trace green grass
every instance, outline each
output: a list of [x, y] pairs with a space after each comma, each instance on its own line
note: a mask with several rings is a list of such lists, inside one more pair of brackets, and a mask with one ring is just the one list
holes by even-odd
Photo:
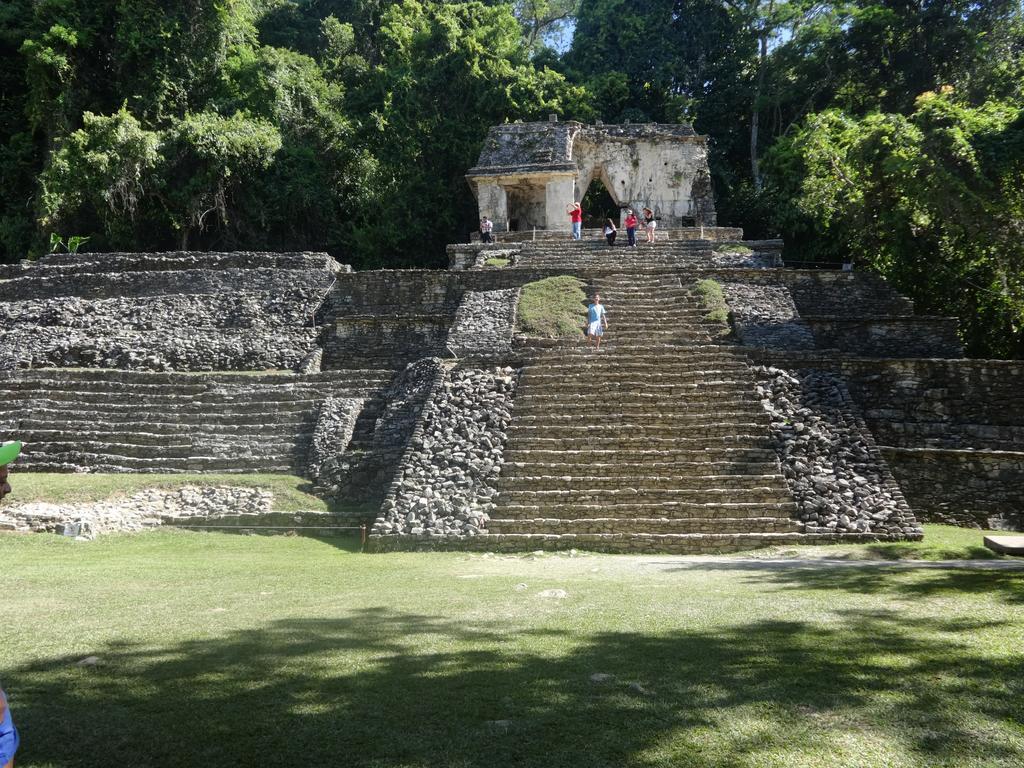
[[725, 243], [721, 244], [716, 244], [713, 246], [713, 250], [718, 253], [744, 255], [749, 255], [754, 252], [750, 247], [735, 243]]
[[923, 541], [885, 542], [850, 545], [845, 544], [822, 546], [776, 547], [756, 551], [755, 557], [819, 558], [853, 560], [922, 560], [926, 561], [980, 559], [998, 559], [1003, 557], [984, 547], [983, 538], [987, 535], [1005, 535], [1006, 531], [990, 531], [935, 524], [924, 524], [925, 535]]
[[510, 259], [506, 258], [496, 257], [492, 257], [485, 260], [485, 266], [498, 267], [505, 267], [510, 263]]
[[709, 310], [704, 318], [728, 326], [729, 309], [725, 299], [722, 285], [713, 279], [702, 279], [697, 282], [696, 289], [704, 308]]
[[583, 289], [583, 282], [571, 276], [557, 276], [530, 283], [524, 286], [521, 292], [518, 309], [518, 328], [526, 334], [548, 338], [569, 338], [582, 335], [586, 317], [586, 295]]
[[[161, 531], [80, 543], [53, 536], [0, 536], [4, 588], [0, 674], [24, 740], [18, 768], [93, 766], [341, 765], [359, 768], [630, 766], [638, 768], [862, 768], [1021, 765], [1024, 760], [1024, 684], [1019, 671], [1024, 634], [1024, 573], [1008, 571], [901, 569], [870, 564], [808, 568], [723, 558], [708, 562], [659, 557], [479, 556], [460, 554], [357, 555], [348, 540], [252, 537]], [[565, 589], [565, 600], [541, 597], [547, 589]], [[75, 665], [90, 654], [100, 658], [94, 668]]]
[[42, 501], [61, 504], [99, 501], [126, 497], [148, 488], [173, 489], [188, 485], [207, 487], [212, 486], [226, 486], [267, 489], [273, 493], [275, 511], [288, 512], [302, 511], [319, 512], [333, 511], [325, 500], [312, 494], [310, 481], [297, 476], [277, 474], [81, 474], [24, 472], [11, 474], [10, 481], [14, 492], [4, 501]]

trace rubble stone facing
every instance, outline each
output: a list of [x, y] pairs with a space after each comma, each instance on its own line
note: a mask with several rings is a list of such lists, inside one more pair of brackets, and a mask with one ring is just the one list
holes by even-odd
[[464, 294], [448, 336], [447, 349], [457, 357], [502, 355], [510, 353], [520, 292], [519, 288], [481, 292], [469, 291]]
[[351, 441], [359, 414], [365, 402], [365, 398], [348, 398], [329, 396], [322, 403], [312, 432], [306, 476], [318, 483], [336, 484], [339, 471], [339, 464]]
[[21, 327], [0, 331], [0, 369], [57, 367], [108, 368], [143, 371], [186, 372], [250, 370], [294, 370], [315, 350], [320, 330], [315, 328], [277, 328], [269, 329], [235, 328], [227, 329], [178, 326], [149, 331], [118, 330], [114, 323], [101, 328]]
[[[362, 435], [357, 426], [345, 452], [327, 463], [317, 482], [317, 488], [326, 495], [345, 501], [363, 501], [379, 503], [389, 487], [426, 404], [443, 379], [444, 369], [439, 358], [424, 358], [406, 366], [382, 393], [379, 399], [380, 409]], [[364, 404], [363, 415], [368, 409]]]
[[786, 349], [812, 349], [815, 345], [814, 337], [806, 323], [800, 318], [789, 290], [785, 287], [731, 282], [723, 283], [726, 300], [731, 310], [733, 328], [742, 344], [749, 346], [781, 348]]
[[1024, 451], [949, 450], [945, 449], [883, 447], [881, 450], [907, 498], [913, 502], [917, 517], [922, 521], [989, 529], [1024, 530]]
[[92, 367], [158, 371], [194, 371], [295, 369], [315, 351], [322, 329], [315, 326], [317, 310], [343, 267], [325, 254], [221, 253], [172, 252], [153, 254], [108, 254], [54, 255], [21, 267], [11, 279], [0, 282], [0, 368], [33, 367]]
[[809, 533], [845, 532], [876, 535], [890, 539], [921, 538], [922, 532], [868, 430], [855, 413], [853, 403], [841, 378], [834, 373], [810, 369], [794, 373], [770, 367], [755, 368], [759, 376], [757, 391], [771, 420], [771, 430], [787, 482], [800, 509], [799, 516]]
[[0, 530], [55, 533], [90, 538], [97, 535], [115, 532], [131, 532], [159, 526], [214, 520], [227, 517], [260, 517], [271, 513], [273, 493], [255, 488], [186, 486], [175, 490], [146, 489], [127, 499], [75, 504], [56, 504], [37, 502], [11, 504], [0, 507]]
[[470, 537], [485, 531], [497, 492], [497, 482], [503, 462], [502, 456], [518, 375], [514, 368], [456, 368], [449, 371], [434, 390], [373, 528], [373, 534], [382, 537], [409, 535], [413, 536]]

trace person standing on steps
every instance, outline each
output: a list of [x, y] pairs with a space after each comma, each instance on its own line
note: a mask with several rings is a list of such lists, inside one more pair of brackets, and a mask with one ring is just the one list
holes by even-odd
[[644, 207], [643, 212], [646, 235], [646, 242], [652, 244], [655, 242], [656, 236], [657, 221], [652, 210], [652, 209]]
[[481, 243], [492, 243], [493, 241], [492, 235], [493, 227], [493, 223], [485, 215], [480, 222]]
[[568, 205], [566, 209], [571, 221], [572, 240], [580, 240], [582, 227], [582, 210], [581, 203], [577, 201]]
[[636, 229], [638, 225], [638, 220], [632, 209], [627, 209], [627, 214], [624, 222], [626, 229], [628, 246], [633, 248], [637, 247], [636, 238]]
[[600, 350], [601, 339], [608, 326], [606, 311], [604, 307], [601, 303], [601, 298], [599, 294], [595, 294], [592, 302], [588, 307], [588, 326], [587, 330], [588, 346], [592, 343], [596, 343], [596, 348]]
[[603, 231], [609, 246], [614, 246], [617, 234], [617, 229], [612, 219], [608, 218]]

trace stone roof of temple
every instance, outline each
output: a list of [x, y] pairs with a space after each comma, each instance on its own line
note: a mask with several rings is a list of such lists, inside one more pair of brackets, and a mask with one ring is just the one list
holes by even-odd
[[502, 173], [521, 173], [533, 171], [574, 171], [576, 167], [572, 153], [573, 142], [578, 134], [583, 133], [592, 141], [608, 140], [615, 141], [647, 139], [682, 140], [702, 139], [689, 124], [662, 124], [652, 123], [587, 125], [576, 121], [560, 122], [539, 122], [506, 124], [492, 127], [489, 131], [476, 166], [469, 170], [469, 175], [484, 175]]

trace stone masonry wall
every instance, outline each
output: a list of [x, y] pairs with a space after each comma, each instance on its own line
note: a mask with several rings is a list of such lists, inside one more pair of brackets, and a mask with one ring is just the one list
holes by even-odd
[[908, 499], [913, 505], [918, 518], [923, 521], [982, 528], [1024, 531], [1024, 452], [933, 449], [882, 448], [882, 451]]
[[964, 448], [1017, 451], [1024, 449], [1024, 361], [950, 360], [848, 360], [838, 362], [837, 367], [844, 374], [851, 393], [880, 444], [899, 447]]
[[169, 371], [293, 370], [315, 349], [320, 330], [315, 328], [276, 328], [271, 332], [264, 329], [230, 329], [179, 327], [150, 331], [118, 330], [110, 326], [93, 330], [55, 327], [19, 327], [0, 331], [0, 368], [35, 367], [93, 367], [132, 370]]
[[771, 430], [787, 482], [800, 509], [800, 517], [809, 533], [830, 532], [872, 534], [891, 539], [920, 538], [921, 531], [867, 428], [859, 418], [840, 377], [830, 372], [806, 369], [797, 373], [768, 367], [754, 369], [759, 375], [758, 391], [764, 407], [771, 419]]
[[[317, 482], [317, 488], [326, 495], [345, 501], [380, 502], [393, 478], [427, 401], [442, 381], [444, 369], [439, 358], [424, 358], [407, 365], [380, 396], [381, 408], [362, 429], [357, 424], [345, 450], [326, 463]], [[364, 404], [363, 414], [369, 409]]]
[[457, 357], [502, 355], [511, 352], [520, 289], [507, 289], [491, 291], [469, 291], [464, 294], [447, 339], [447, 350]]
[[806, 316], [805, 320], [812, 330], [817, 346], [821, 348], [836, 348], [853, 355], [904, 358], [908, 357], [959, 358], [963, 356], [963, 347], [957, 335], [957, 322], [955, 318], [928, 317], [868, 317], [859, 312], [855, 317], [826, 317]]
[[809, 328], [800, 318], [788, 289], [782, 286], [774, 286], [732, 282], [723, 284], [726, 300], [732, 312], [733, 328], [742, 344], [749, 346], [789, 349], [810, 349], [814, 347], [814, 338]]
[[328, 396], [321, 405], [311, 437], [306, 476], [318, 484], [327, 485], [337, 484], [340, 479], [340, 463], [351, 441], [360, 412], [366, 400], [365, 398], [348, 398]]
[[315, 326], [315, 314], [336, 276], [345, 270], [326, 254], [220, 253], [172, 252], [156, 254], [108, 254], [54, 255], [20, 267], [11, 279], [0, 283], [0, 367], [108, 367], [137, 370], [184, 371], [296, 369], [314, 351], [322, 329]]
[[374, 536], [421, 536], [462, 537], [476, 535], [485, 529], [491, 512], [503, 461], [502, 456], [518, 375], [514, 368], [453, 368], [433, 392], [373, 528]]

